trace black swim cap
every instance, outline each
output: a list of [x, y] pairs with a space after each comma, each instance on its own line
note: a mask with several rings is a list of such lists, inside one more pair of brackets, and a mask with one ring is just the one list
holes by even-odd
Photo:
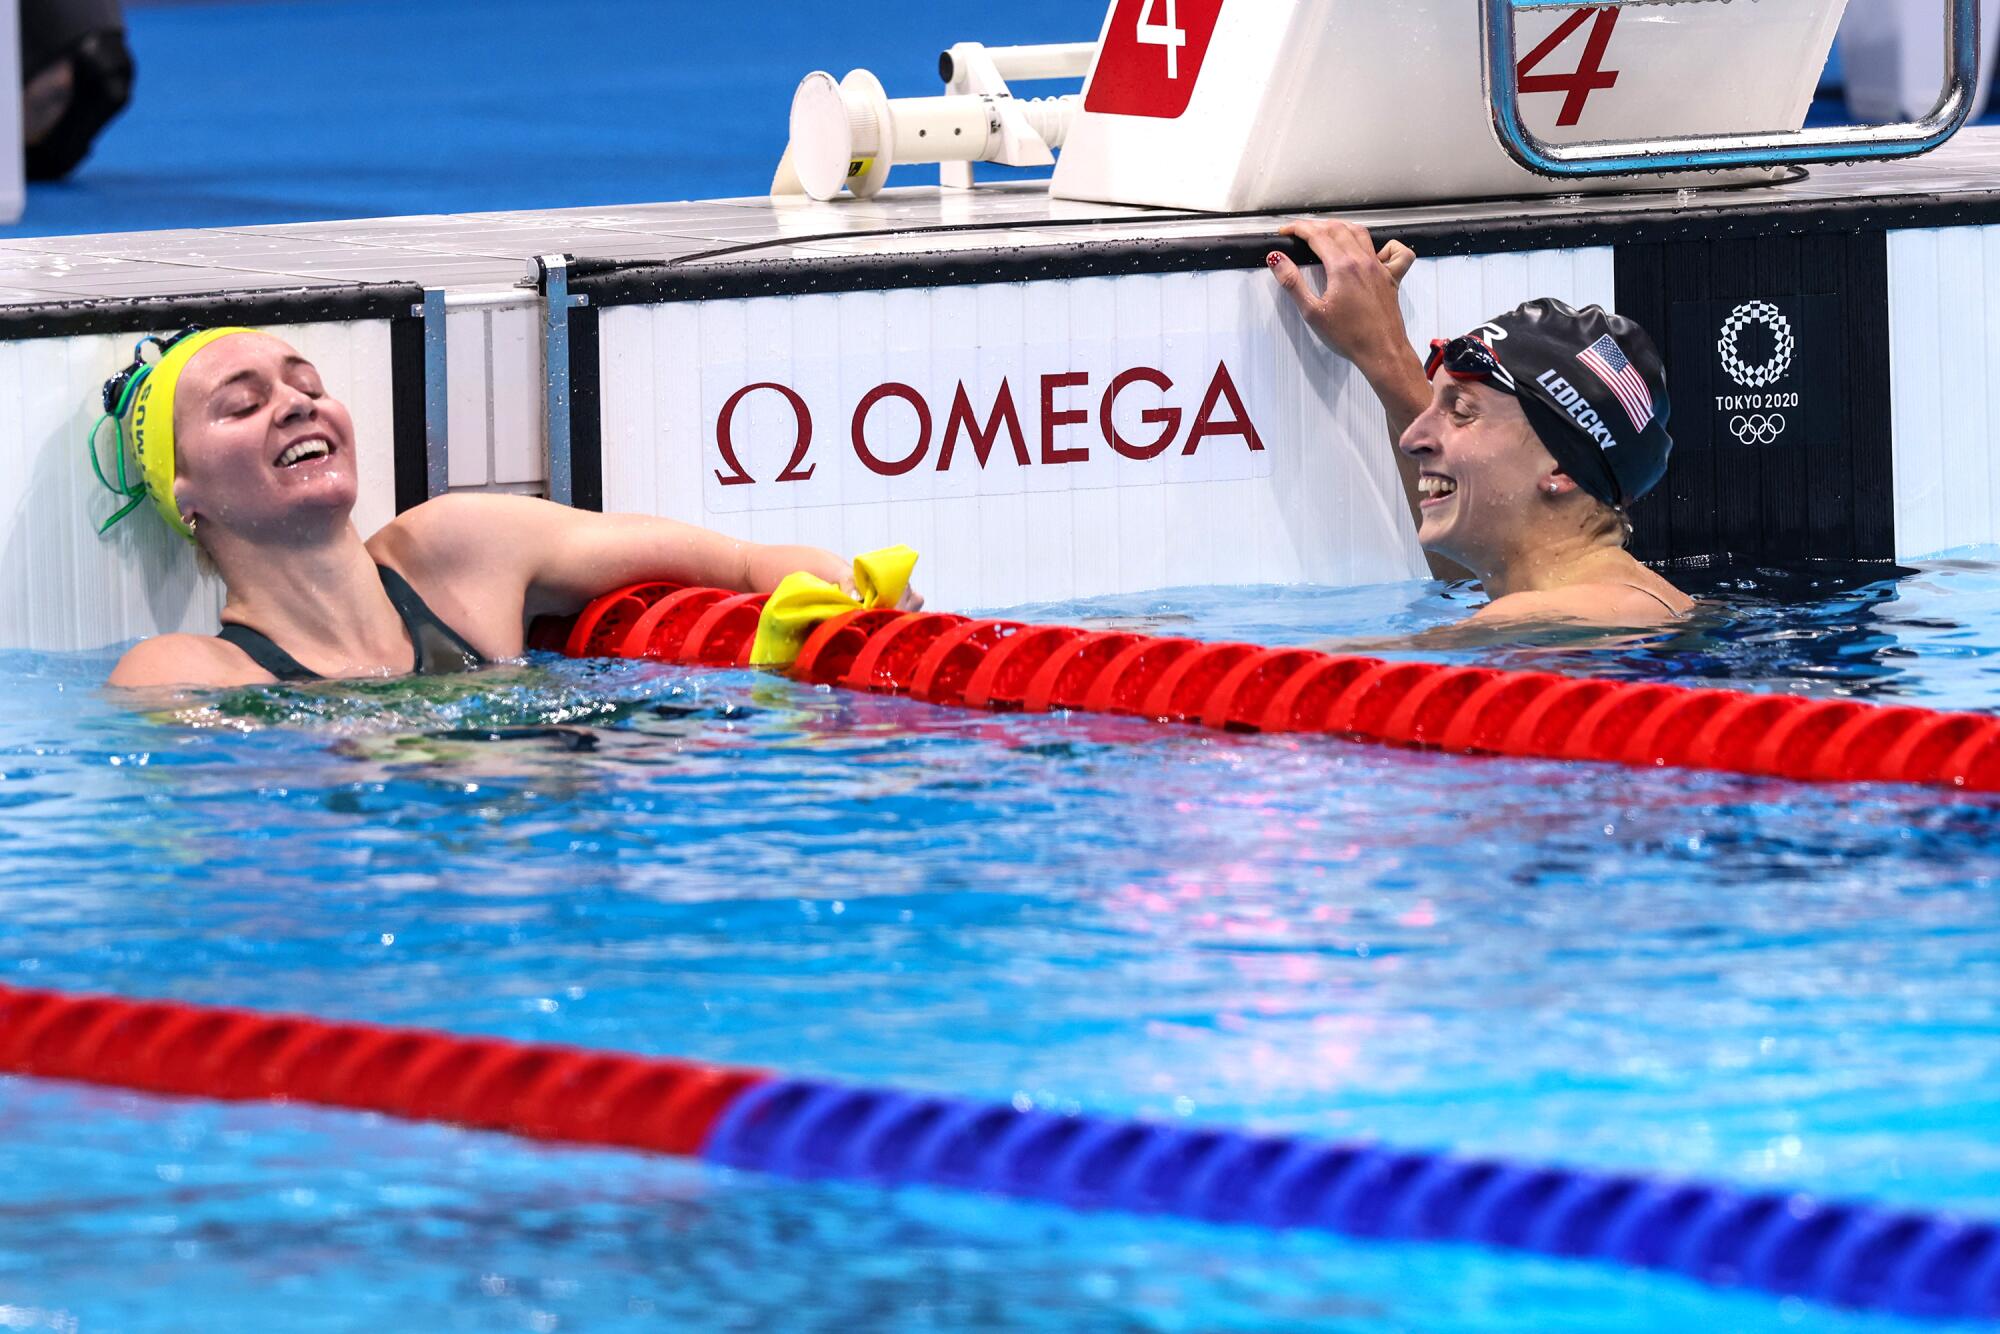
[[1515, 393], [1534, 430], [1562, 470], [1590, 495], [1620, 508], [1649, 492], [1664, 476], [1673, 441], [1667, 430], [1670, 407], [1663, 364], [1650, 338], [1637, 323], [1593, 305], [1577, 310], [1553, 298], [1541, 298], [1492, 319], [1471, 334], [1497, 360], [1512, 383], [1487, 377]]

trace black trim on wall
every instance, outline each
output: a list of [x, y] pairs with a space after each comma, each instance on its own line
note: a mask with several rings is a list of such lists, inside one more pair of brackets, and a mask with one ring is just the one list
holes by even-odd
[[400, 514], [429, 499], [424, 331], [424, 319], [411, 315], [407, 302], [401, 315], [390, 320], [390, 347], [394, 493], [396, 511]]
[[591, 305], [572, 307], [567, 315], [570, 346], [570, 392], [572, 503], [576, 508], [594, 511], [604, 510], [603, 477], [601, 367], [598, 311]]
[[414, 284], [367, 284], [335, 287], [303, 287], [208, 294], [181, 297], [113, 298], [0, 306], [0, 341], [122, 333], [143, 334], [175, 330], [192, 325], [276, 325], [405, 318], [422, 299], [422, 288]]
[[[1654, 494], [1633, 506], [1634, 554], [1653, 562], [1716, 558], [1787, 562], [1803, 559], [1886, 560], [1894, 556], [1892, 459], [1886, 235], [1874, 229], [1857, 233], [1688, 240], [1620, 246], [1616, 258], [1616, 303], [1650, 332], [1666, 359], [1676, 448], [1665, 480]], [[1745, 325], [1732, 346], [1748, 363], [1777, 366], [1772, 327], [1783, 327], [1790, 361], [1782, 377], [1768, 384], [1746, 384], [1725, 370], [1719, 342], [1738, 311], [1772, 312]], [[1741, 426], [1760, 416], [1769, 439], [1745, 438]]]
[[[589, 295], [593, 306], [664, 304], [682, 301], [1231, 269], [1260, 267], [1272, 248], [1285, 249], [1303, 263], [1311, 257], [1303, 244], [1275, 238], [1282, 215], [1271, 215], [1270, 235], [1165, 236], [1022, 246], [1006, 245], [1007, 231], [1049, 225], [919, 228], [897, 234], [989, 232], [996, 242], [992, 250], [962, 249], [928, 254], [834, 255], [804, 259], [760, 256], [760, 247], [738, 247], [684, 260], [625, 264], [598, 260], [574, 269], [570, 291]], [[1825, 236], [1908, 228], [2000, 224], [2000, 191], [1969, 195], [1850, 199], [1807, 198], [1765, 204], [1608, 209], [1555, 218], [1522, 216], [1382, 226], [1382, 237], [1395, 236], [1430, 257], [1605, 246], [1663, 245], [1696, 237], [1708, 240]], [[1143, 227], [1150, 219], [1138, 214], [1126, 223]], [[797, 246], [813, 239], [792, 237], [782, 243]]]

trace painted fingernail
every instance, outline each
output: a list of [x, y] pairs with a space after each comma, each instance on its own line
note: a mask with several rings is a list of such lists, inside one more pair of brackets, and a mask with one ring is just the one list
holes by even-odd
[[1272, 252], [1267, 255], [1267, 265], [1275, 269], [1279, 264], [1282, 256], [1277, 252]]

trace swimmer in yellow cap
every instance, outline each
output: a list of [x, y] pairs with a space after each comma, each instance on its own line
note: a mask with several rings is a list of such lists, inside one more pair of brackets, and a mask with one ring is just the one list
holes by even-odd
[[[533, 498], [485, 494], [449, 495], [415, 506], [364, 541], [350, 518], [358, 495], [354, 425], [347, 408], [328, 393], [317, 369], [285, 341], [253, 329], [196, 330], [142, 344], [133, 365], [105, 386], [105, 417], [92, 437], [92, 467], [126, 502], [106, 527], [149, 500], [163, 521], [199, 548], [227, 584], [220, 635], [168, 634], [143, 641], [124, 654], [110, 678], [118, 686], [218, 686], [465, 670], [525, 653], [525, 627], [535, 616], [569, 614], [609, 588], [651, 579], [766, 593], [799, 570], [839, 584], [849, 581], [850, 563], [815, 547], [757, 545], [668, 519], [580, 511]], [[99, 459], [98, 441], [115, 437], [113, 467]], [[911, 591], [901, 605], [922, 605]]]

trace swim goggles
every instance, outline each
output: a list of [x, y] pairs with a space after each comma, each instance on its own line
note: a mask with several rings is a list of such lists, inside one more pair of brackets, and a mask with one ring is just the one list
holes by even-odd
[[1474, 379], [1492, 381], [1510, 393], [1515, 392], [1517, 387], [1513, 377], [1500, 362], [1488, 344], [1473, 336], [1468, 335], [1446, 340], [1432, 340], [1425, 368], [1426, 380], [1434, 378], [1440, 367], [1456, 379]]
[[[125, 423], [137, 391], [173, 346], [202, 331], [199, 326], [191, 326], [164, 338], [149, 335], [136, 342], [132, 362], [104, 384], [102, 392], [103, 414], [92, 424], [86, 443], [92, 467], [99, 484], [126, 502], [98, 527], [100, 536], [146, 501], [150, 492], [144, 478], [132, 479], [127, 475], [129, 451]], [[116, 483], [107, 476], [100, 459], [99, 435], [108, 421], [114, 429]], [[149, 360], [144, 353], [150, 344], [157, 354]]]

